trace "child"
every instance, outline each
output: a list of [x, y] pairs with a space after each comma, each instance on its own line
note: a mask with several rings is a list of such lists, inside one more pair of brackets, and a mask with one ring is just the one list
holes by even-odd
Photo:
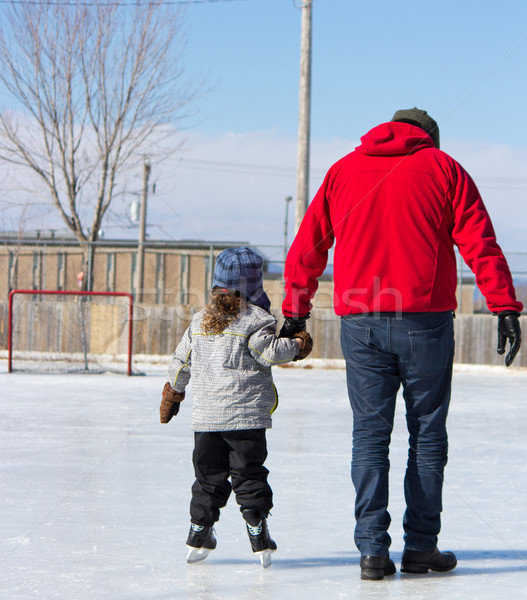
[[272, 506], [272, 491], [267, 481], [268, 469], [263, 465], [267, 455], [265, 428], [271, 428], [271, 415], [278, 402], [270, 366], [306, 357], [312, 349], [312, 340], [306, 331], [295, 334], [295, 338], [277, 338], [276, 333], [276, 320], [270, 313], [270, 302], [263, 288], [262, 258], [250, 248], [240, 247], [223, 251], [217, 258], [210, 301], [203, 310], [194, 315], [190, 325], [171, 358], [160, 410], [161, 423], [167, 423], [178, 411], [191, 375], [193, 384], [192, 423], [195, 444], [193, 458], [196, 479], [192, 487], [192, 498], [190, 507], [191, 525], [187, 543], [189, 550], [186, 562], [198, 562], [217, 546], [213, 528], [233, 489], [246, 524], [252, 551], [259, 554], [264, 568], [270, 565], [270, 553], [276, 550], [276, 543], [270, 538], [267, 526], [267, 517]]

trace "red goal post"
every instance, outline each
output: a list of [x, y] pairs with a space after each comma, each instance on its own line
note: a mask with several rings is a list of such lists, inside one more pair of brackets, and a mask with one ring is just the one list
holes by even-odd
[[[8, 306], [8, 372], [15, 370], [57, 372], [72, 372], [74, 363], [80, 363], [80, 367], [73, 370], [80, 372], [101, 372], [115, 369], [98, 365], [102, 356], [107, 363], [115, 361], [118, 345], [120, 358], [124, 355], [127, 376], [132, 374], [133, 320], [133, 294], [121, 292], [72, 291], [62, 290], [31, 290], [17, 289], [10, 292]], [[27, 368], [13, 369], [13, 360], [25, 361]], [[38, 369], [39, 365], [50, 362], [64, 367]], [[25, 299], [26, 309], [23, 314], [17, 301], [17, 297]]]

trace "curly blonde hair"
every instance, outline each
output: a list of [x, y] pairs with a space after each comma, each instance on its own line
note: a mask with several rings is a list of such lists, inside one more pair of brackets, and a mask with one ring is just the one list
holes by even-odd
[[202, 322], [202, 327], [205, 333], [214, 334], [220, 334], [236, 319], [245, 305], [245, 299], [241, 297], [239, 292], [235, 291], [226, 291], [221, 288], [214, 288], [211, 293], [211, 297], [209, 302], [205, 307]]

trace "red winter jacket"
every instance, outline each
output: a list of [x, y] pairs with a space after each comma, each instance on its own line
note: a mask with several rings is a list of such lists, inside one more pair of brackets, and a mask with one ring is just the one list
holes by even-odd
[[285, 267], [286, 297], [283, 303], [284, 316], [301, 316], [308, 313], [318, 284], [317, 280], [326, 267], [328, 252], [335, 240], [334, 263], [334, 308], [338, 315], [378, 312], [435, 312], [455, 309], [457, 276], [454, 243], [476, 277], [477, 285], [485, 297], [490, 310], [497, 313], [506, 310], [522, 311], [523, 306], [516, 298], [509, 268], [496, 239], [492, 223], [474, 182], [463, 168], [447, 154], [435, 148], [431, 139], [420, 127], [398, 122], [389, 122], [377, 126], [361, 138], [362, 144], [331, 167], [305, 215], [300, 228], [288, 254]]

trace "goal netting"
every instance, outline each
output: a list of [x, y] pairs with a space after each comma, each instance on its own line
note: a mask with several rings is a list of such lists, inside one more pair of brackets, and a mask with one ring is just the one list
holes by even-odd
[[18, 371], [47, 373], [68, 372], [98, 373], [108, 371], [132, 374], [132, 337], [133, 299], [130, 294], [113, 292], [94, 292], [14, 290], [9, 295], [8, 372]]

